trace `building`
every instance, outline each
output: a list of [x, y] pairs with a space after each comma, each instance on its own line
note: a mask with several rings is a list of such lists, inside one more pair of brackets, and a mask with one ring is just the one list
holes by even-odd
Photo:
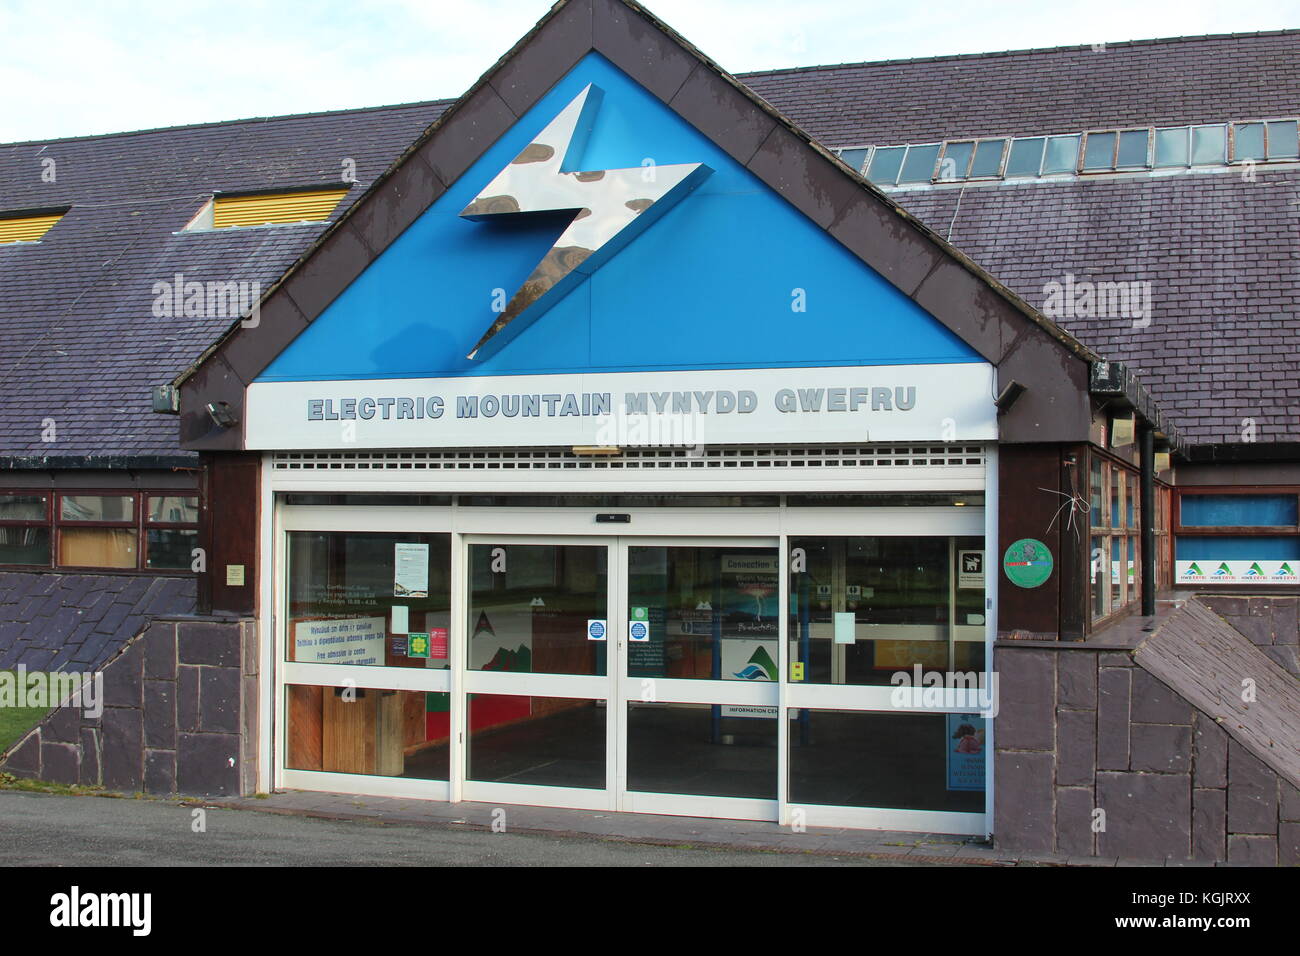
[[[299, 788], [952, 832], [1061, 853], [1295, 861], [1300, 839], [1297, 630], [1295, 183], [1300, 105], [1282, 80], [1298, 59], [1295, 31], [730, 76], [634, 3], [562, 1], [462, 99], [5, 148], [21, 200], [0, 224], [40, 243], [0, 245], [6, 336], [4, 535], [16, 594], [0, 666], [100, 667], [115, 688], [97, 723], [58, 713], [4, 758], [10, 771], [188, 793]], [[77, 636], [82, 602], [120, 609]], [[172, 156], [143, 187], [119, 174]], [[926, 689], [930, 675], [947, 682], [985, 674], [983, 687]], [[65, 636], [36, 646], [46, 618], [62, 616]], [[1176, 86], [1132, 82], [1156, 71]]]

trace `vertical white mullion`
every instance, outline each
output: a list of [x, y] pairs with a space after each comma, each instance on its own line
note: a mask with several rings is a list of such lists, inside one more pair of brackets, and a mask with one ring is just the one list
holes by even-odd
[[[995, 671], [993, 652], [998, 630], [998, 588], [1000, 577], [1001, 556], [999, 542], [999, 498], [998, 445], [990, 442], [985, 451], [985, 557], [986, 633], [985, 637], [986, 653], [987, 687], [993, 692]], [[994, 771], [996, 760], [986, 758], [985, 836], [991, 836], [993, 831], [995, 782]], [[996, 755], [995, 719], [986, 719], [986, 754]], [[999, 697], [994, 697], [995, 707]]]
[[[271, 486], [272, 456], [268, 453], [262, 456], [260, 473], [259, 582], [259, 612], [257, 619], [259, 638], [258, 725], [258, 756], [255, 783], [259, 792], [272, 792], [280, 782], [283, 760], [279, 742], [283, 711], [277, 709], [282, 698], [277, 653], [280, 649], [279, 631], [283, 628], [285, 619], [282, 606], [284, 554], [275, 546], [279, 535], [279, 514], [274, 493]], [[207, 573], [216, 574], [215, 568]]]
[[778, 542], [778, 638], [777, 739], [778, 754], [777, 775], [778, 825], [789, 825], [789, 721], [786, 710], [787, 683], [789, 675], [789, 596], [788, 539], [783, 527]]
[[949, 546], [948, 553], [948, 571], [947, 575], [949, 579], [948, 599], [949, 619], [947, 640], [948, 646], [948, 671], [956, 671], [955, 650], [956, 642], [955, 638], [956, 616], [957, 576], [955, 535], [949, 534], [947, 538]]
[[468, 746], [468, 707], [464, 692], [464, 673], [468, 663], [467, 608], [468, 593], [466, 568], [467, 546], [464, 535], [453, 529], [451, 536], [449, 651], [450, 681], [449, 802], [461, 802], [465, 775], [465, 756]]
[[612, 812], [621, 809], [626, 788], [626, 715], [622, 633], [618, 626], [620, 616], [617, 612], [626, 593], [626, 565], [623, 559], [624, 545], [621, 538], [613, 537], [607, 543], [606, 635], [607, 694], [606, 699], [606, 754], [608, 807]]

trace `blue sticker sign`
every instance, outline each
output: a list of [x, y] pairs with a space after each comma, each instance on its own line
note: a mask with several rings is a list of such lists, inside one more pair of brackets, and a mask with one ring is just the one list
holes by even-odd
[[629, 638], [631, 641], [644, 642], [649, 640], [649, 631], [648, 624], [642, 621], [631, 621], [629, 624]]
[[604, 641], [606, 638], [606, 632], [607, 628], [605, 619], [589, 619], [587, 622], [587, 636], [590, 641]]

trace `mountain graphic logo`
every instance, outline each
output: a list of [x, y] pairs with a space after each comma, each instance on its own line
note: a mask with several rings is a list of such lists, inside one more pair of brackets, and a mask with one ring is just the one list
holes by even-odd
[[1296, 573], [1288, 562], [1283, 562], [1280, 567], [1275, 573], [1275, 576], [1295, 576]]
[[1257, 562], [1254, 562], [1247, 571], [1245, 576], [1264, 576], [1264, 571]]
[[1185, 572], [1184, 571], [1185, 576], [1205, 576], [1203, 571], [1196, 562], [1192, 562]]
[[1213, 574], [1213, 576], [1231, 576], [1233, 572], [1226, 562], [1222, 562]]
[[750, 657], [745, 667], [740, 672], [735, 672], [732, 676], [745, 680], [767, 680], [771, 681], [777, 679], [777, 667], [764, 646], [760, 645]]
[[476, 638], [481, 634], [485, 633], [495, 637], [495, 631], [488, 618], [484, 610], [480, 614], [473, 631], [471, 638]]

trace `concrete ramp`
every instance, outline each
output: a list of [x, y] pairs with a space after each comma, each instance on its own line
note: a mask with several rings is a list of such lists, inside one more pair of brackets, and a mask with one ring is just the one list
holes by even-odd
[[1195, 597], [1190, 599], [1162, 620], [1153, 633], [1134, 649], [1134, 661], [1215, 721], [1229, 735], [1292, 785], [1300, 785], [1300, 682], [1261, 651], [1253, 642]]

